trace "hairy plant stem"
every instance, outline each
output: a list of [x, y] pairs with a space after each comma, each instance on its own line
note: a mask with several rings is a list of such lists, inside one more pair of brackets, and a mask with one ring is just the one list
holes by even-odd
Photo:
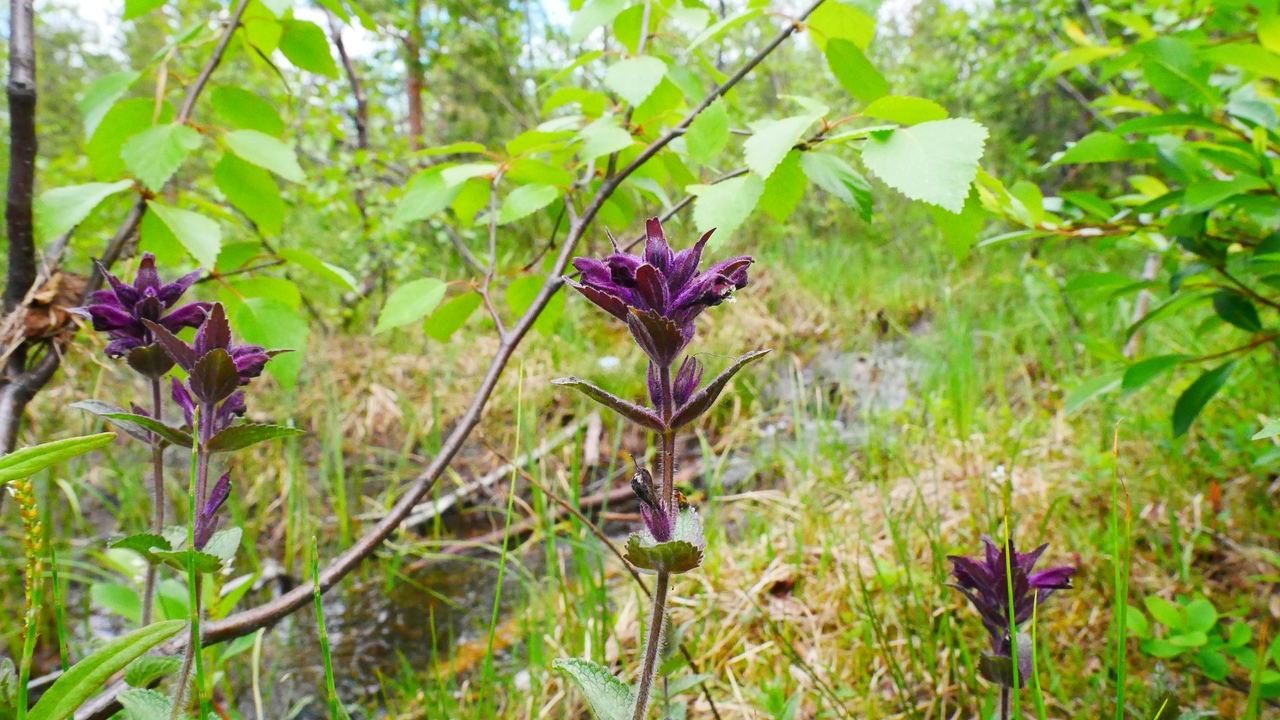
[[669, 573], [661, 569], [657, 574], [657, 579], [653, 597], [653, 610], [645, 652], [644, 660], [637, 688], [636, 703], [632, 720], [643, 720], [646, 716], [651, 692], [656, 673], [665, 620], [665, 607], [669, 584]]
[[[649, 634], [646, 645], [644, 658], [638, 685], [633, 720], [643, 720], [647, 712], [652, 687], [656, 674], [665, 620], [665, 609], [669, 583], [669, 572], [660, 569], [657, 574], [656, 586], [652, 597], [653, 605]], [[661, 449], [659, 456], [662, 473], [662, 513], [674, 512], [675, 498], [674, 490], [675, 434], [673, 430], [667, 429], [661, 435]], [[661, 402], [660, 413], [664, 424], [670, 422], [673, 412], [671, 367], [667, 365], [659, 368], [660, 396]]]
[[1001, 700], [1000, 704], [1001, 708], [1001, 720], [1009, 720], [1010, 696], [1010, 689], [1007, 687], [1001, 687]]
[[[163, 467], [163, 440], [153, 434], [152, 451], [154, 492], [153, 493], [153, 517], [152, 532], [157, 535], [162, 535], [164, 528], [164, 503], [165, 497]], [[154, 599], [158, 568], [149, 563], [146, 575], [141, 624], [147, 627], [152, 621], [153, 617]], [[162, 401], [161, 382], [159, 378], [151, 378], [151, 386], [153, 417], [158, 421], [162, 421]]]

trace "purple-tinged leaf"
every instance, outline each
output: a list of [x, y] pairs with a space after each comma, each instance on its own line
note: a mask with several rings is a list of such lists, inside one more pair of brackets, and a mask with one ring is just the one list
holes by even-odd
[[678, 429], [691, 422], [703, 414], [712, 406], [731, 378], [746, 366], [770, 352], [771, 351], [767, 349], [750, 352], [742, 356], [727, 369], [721, 373], [708, 384], [699, 390], [683, 405], [676, 412], [672, 419], [671, 424], [672, 429]]
[[661, 432], [665, 429], [661, 420], [654, 411], [616, 396], [591, 383], [575, 377], [568, 377], [552, 380], [552, 384], [573, 388], [599, 403], [613, 410], [629, 420], [641, 426], [656, 432]]
[[[113, 412], [110, 405], [91, 400], [74, 403], [72, 407], [85, 410], [113, 422], [134, 437], [139, 437], [125, 427], [129, 425], [134, 429], [153, 432], [169, 443], [183, 447], [192, 447], [191, 435], [177, 428], [172, 427], [150, 417], [123, 411]], [[148, 437], [144, 442], [151, 442]]]
[[152, 442], [151, 431], [143, 425], [121, 418], [121, 416], [133, 415], [124, 409], [106, 402], [94, 400], [86, 400], [70, 404], [72, 408], [84, 410], [109, 421], [113, 425], [135, 439], [147, 444]]
[[192, 368], [189, 382], [193, 393], [203, 403], [217, 403], [227, 398], [238, 389], [240, 382], [240, 375], [234, 359], [225, 349], [217, 348], [197, 360]]
[[156, 340], [174, 361], [186, 371], [190, 373], [195, 364], [197, 357], [193, 348], [161, 325], [144, 319], [142, 321], [152, 332]]

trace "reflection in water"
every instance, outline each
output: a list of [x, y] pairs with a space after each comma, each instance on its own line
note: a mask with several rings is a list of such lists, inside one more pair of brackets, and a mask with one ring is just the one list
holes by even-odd
[[[441, 560], [414, 574], [391, 573], [386, 567], [362, 574], [364, 578], [334, 588], [324, 596], [324, 610], [338, 693], [347, 703], [367, 700], [379, 694], [382, 678], [397, 678], [415, 670], [419, 677], [451, 678], [480, 666], [487, 652], [489, 627], [498, 575], [498, 561], [479, 556]], [[314, 613], [300, 612], [271, 629], [264, 641], [261, 677], [265, 718], [324, 718], [328, 713], [324, 700], [324, 673]], [[527, 599], [529, 578], [541, 576], [545, 555], [534, 551], [526, 557], [509, 556], [501, 594], [500, 620], [494, 643], [500, 663], [506, 650], [518, 639], [520, 622], [513, 613]], [[254, 710], [250, 679], [244, 676], [232, 682], [239, 691], [235, 702], [244, 716], [253, 717]], [[236, 672], [247, 671], [247, 663], [239, 663]], [[385, 573], [393, 578], [387, 582], [377, 581]]]

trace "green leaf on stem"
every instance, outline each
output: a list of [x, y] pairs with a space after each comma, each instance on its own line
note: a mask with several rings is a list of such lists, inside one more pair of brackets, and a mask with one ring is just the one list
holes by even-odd
[[90, 183], [51, 189], [41, 194], [34, 202], [36, 240], [46, 243], [72, 230], [93, 212], [93, 210], [107, 198], [133, 186], [133, 180], [123, 180], [112, 183]]
[[860, 49], [865, 50], [875, 36], [876, 28], [876, 20], [865, 12], [849, 4], [835, 0], [822, 3], [808, 18], [807, 25], [814, 43], [820, 50], [824, 50], [829, 41], [833, 39], [846, 39]]
[[107, 74], [99, 78], [88, 87], [79, 103], [79, 107], [84, 118], [85, 135], [86, 139], [91, 138], [104, 117], [118, 99], [124, 95], [142, 74], [132, 70]]
[[686, 150], [690, 158], [697, 162], [707, 163], [714, 159], [723, 149], [729, 140], [730, 120], [724, 98], [718, 98], [703, 111], [697, 115], [690, 125], [685, 135]]
[[134, 688], [145, 688], [160, 679], [176, 672], [180, 669], [181, 663], [180, 658], [169, 656], [143, 656], [131, 663], [125, 671], [125, 682]]
[[167, 552], [172, 551], [173, 547], [167, 539], [160, 535], [149, 533], [139, 533], [122, 538], [111, 543], [109, 547], [126, 549], [136, 552], [153, 565], [161, 562], [157, 556], [155, 551]]
[[20, 449], [0, 458], [0, 484], [29, 477], [48, 467], [105, 446], [116, 437], [116, 433], [103, 433], [87, 436], [69, 438]]
[[705, 546], [701, 520], [696, 510], [687, 508], [679, 512], [670, 541], [658, 543], [647, 529], [630, 535], [625, 550], [625, 559], [639, 570], [654, 573], [661, 571], [676, 574], [685, 573], [700, 566]]
[[661, 59], [650, 56], [627, 58], [607, 68], [604, 80], [606, 85], [632, 106], [638, 106], [655, 90], [665, 75], [668, 67]]
[[1151, 380], [1163, 373], [1181, 364], [1189, 358], [1189, 356], [1177, 354], [1154, 357], [1132, 364], [1124, 373], [1121, 385], [1123, 393], [1127, 395], [1136, 392]]
[[581, 42], [593, 31], [612, 22], [616, 16], [626, 8], [628, 0], [591, 0], [575, 13], [569, 31], [569, 40], [573, 43]]
[[419, 320], [435, 309], [441, 303], [448, 286], [442, 281], [432, 278], [422, 278], [405, 284], [394, 290], [388, 298], [379, 316], [375, 330], [375, 334]]
[[790, 216], [802, 199], [809, 181], [801, 166], [802, 153], [792, 149], [777, 166], [767, 180], [758, 205], [778, 222], [784, 221]]
[[801, 154], [800, 165], [806, 176], [816, 185], [851, 207], [865, 220], [870, 220], [873, 207], [873, 199], [870, 185], [865, 178], [842, 159], [832, 154], [820, 152], [806, 152]]
[[874, 133], [863, 147], [862, 158], [867, 168], [889, 185], [910, 198], [941, 207], [954, 213], [961, 213], [970, 187], [976, 175], [988, 133], [985, 127], [967, 118], [953, 118], [922, 123], [888, 132], [886, 138]]
[[469, 292], [453, 298], [443, 304], [424, 321], [424, 332], [430, 337], [443, 343], [448, 341], [467, 321], [474, 312], [482, 303], [482, 298], [478, 292]]
[[763, 179], [767, 179], [778, 165], [802, 138], [809, 127], [821, 117], [811, 113], [777, 120], [764, 120], [751, 123], [752, 135], [743, 144], [745, 165]]
[[273, 106], [256, 93], [242, 88], [231, 86], [215, 87], [211, 92], [210, 97], [213, 106], [220, 117], [235, 128], [255, 130], [274, 137], [280, 137], [286, 128], [285, 123]]
[[243, 301], [235, 312], [236, 325], [246, 341], [276, 350], [288, 349], [297, 351], [275, 355], [265, 369], [286, 389], [293, 389], [305, 360], [310, 333], [309, 323], [303, 315], [279, 300], [267, 297], [251, 297]]
[[294, 150], [279, 139], [255, 130], [237, 130], [223, 134], [222, 139], [229, 150], [248, 162], [270, 171], [287, 180], [297, 183], [305, 182], [306, 176], [299, 164]]
[[946, 119], [949, 115], [948, 111], [940, 105], [930, 100], [909, 96], [888, 95], [877, 99], [869, 104], [862, 112], [863, 116], [884, 120], [904, 125], [913, 125], [926, 122]]
[[755, 208], [764, 191], [764, 183], [760, 176], [753, 173], [721, 181], [712, 185], [696, 184], [687, 186], [686, 190], [695, 196], [693, 218], [699, 234], [715, 228], [715, 233], [706, 247], [711, 251], [723, 244], [729, 237], [747, 218]]
[[1176, 401], [1172, 419], [1173, 433], [1175, 438], [1187, 433], [1196, 418], [1211, 399], [1225, 384], [1235, 367], [1237, 361], [1230, 361], [1204, 373], [1191, 384]]
[[94, 695], [113, 676], [143, 654], [182, 631], [187, 625], [187, 620], [173, 620], [153, 624], [119, 637], [74, 665], [49, 688], [28, 715], [29, 720], [65, 720]]
[[92, 400], [84, 400], [72, 404], [68, 407], [84, 410], [107, 420], [113, 425], [135, 439], [148, 444], [152, 442], [151, 431], [143, 425], [124, 419], [120, 419], [120, 416], [132, 415], [126, 410], [102, 401]]
[[173, 710], [172, 701], [168, 695], [154, 690], [146, 689], [133, 689], [120, 694], [119, 700], [127, 720], [170, 720]]
[[635, 694], [632, 688], [617, 679], [604, 667], [583, 659], [572, 658], [570, 659], [556, 659], [553, 663], [553, 667], [572, 681], [586, 698], [596, 720], [631, 720]]
[[223, 560], [215, 555], [199, 551], [193, 552], [185, 550], [157, 552], [156, 557], [163, 563], [181, 572], [187, 572], [190, 560], [194, 560], [195, 570], [200, 573], [207, 574], [217, 572], [223, 567]]
[[1213, 306], [1216, 313], [1223, 320], [1236, 327], [1251, 333], [1258, 333], [1264, 328], [1257, 310], [1251, 301], [1241, 294], [1230, 290], [1221, 290], [1213, 296]]
[[287, 18], [282, 23], [283, 31], [279, 41], [279, 48], [292, 65], [300, 69], [335, 79], [339, 77], [338, 69], [330, 51], [327, 35], [318, 25], [309, 21]]
[[156, 200], [148, 200], [147, 205], [187, 250], [203, 267], [214, 268], [222, 243], [221, 227], [216, 221], [198, 213], [169, 206]]
[[555, 186], [544, 184], [530, 184], [517, 187], [506, 197], [499, 213], [498, 224], [504, 225], [526, 217], [554, 202], [559, 196], [559, 189]]
[[870, 103], [883, 97], [888, 93], [889, 83], [879, 71], [853, 42], [840, 38], [833, 38], [827, 42], [825, 52], [829, 67], [845, 90], [860, 101]]
[[241, 158], [233, 153], [224, 153], [214, 169], [214, 179], [217, 186], [231, 205], [242, 212], [265, 235], [277, 235], [281, 233], [286, 207], [279, 187], [268, 171]]
[[620, 127], [618, 118], [609, 116], [600, 118], [585, 127], [578, 133], [578, 137], [583, 141], [579, 151], [580, 160], [585, 163], [606, 155], [623, 150], [631, 145], [634, 140], [628, 131]]
[[231, 527], [216, 531], [205, 545], [202, 552], [218, 558], [223, 565], [230, 563], [233, 559], [240, 545], [242, 536], [242, 529], [238, 527]]
[[192, 152], [200, 146], [202, 137], [198, 131], [184, 124], [170, 123], [151, 127], [133, 136], [122, 145], [121, 156], [127, 168], [153, 192], [159, 192]]
[[282, 438], [304, 435], [305, 431], [300, 429], [269, 424], [244, 423], [227, 427], [209, 440], [206, 449], [212, 453], [237, 451], [259, 443]]

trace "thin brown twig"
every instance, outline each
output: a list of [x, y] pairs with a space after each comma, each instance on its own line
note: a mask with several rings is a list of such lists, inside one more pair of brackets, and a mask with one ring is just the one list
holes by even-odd
[[497, 264], [497, 208], [498, 186], [502, 177], [502, 172], [498, 171], [492, 179], [489, 203], [488, 202], [489, 259], [483, 282], [479, 291], [487, 310], [494, 320], [500, 338], [505, 337], [507, 331], [501, 316], [492, 302], [490, 291]]
[[1202, 362], [1224, 358], [1239, 353], [1248, 351], [1273, 341], [1280, 340], [1280, 333], [1271, 333], [1262, 336], [1244, 345], [1229, 350], [1207, 355], [1199, 356], [1188, 360], [1188, 362]]

